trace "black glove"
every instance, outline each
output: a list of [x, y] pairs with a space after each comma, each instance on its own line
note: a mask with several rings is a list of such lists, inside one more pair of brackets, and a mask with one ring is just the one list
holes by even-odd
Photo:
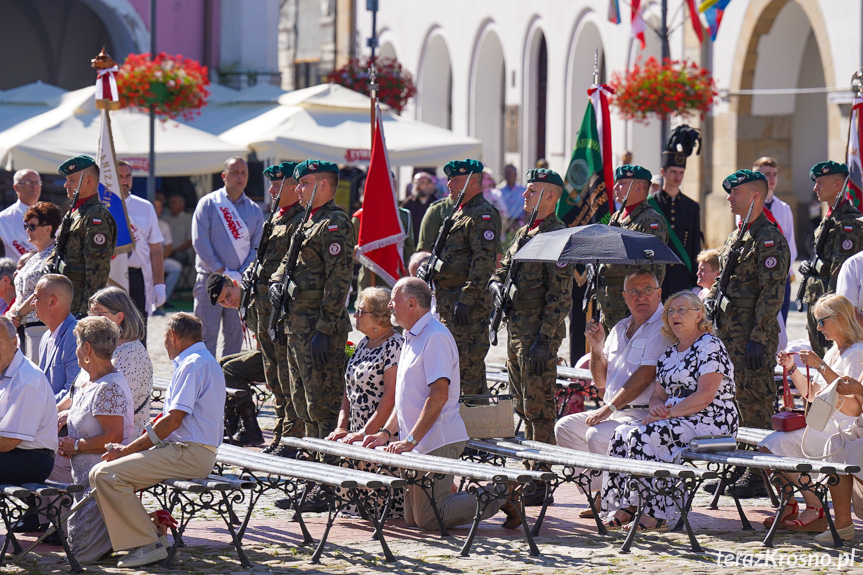
[[430, 269], [429, 265], [428, 260], [421, 264], [417, 271], [417, 278], [423, 281], [427, 282], [429, 277]]
[[747, 369], [754, 370], [761, 369], [764, 365], [765, 345], [750, 340], [745, 347], [745, 364]]
[[798, 269], [799, 273], [803, 276], [807, 277], [811, 277], [813, 274], [812, 266], [808, 260], [804, 260], [800, 265]]
[[471, 307], [461, 302], [456, 302], [453, 313], [454, 323], [457, 326], [465, 326], [470, 323]]
[[585, 272], [586, 284], [591, 284], [595, 278], [597, 269], [594, 264], [589, 263], [585, 265]]
[[254, 288], [253, 283], [253, 268], [255, 264], [248, 266], [243, 274], [241, 284], [241, 290], [248, 292]]
[[314, 366], [318, 369], [323, 369], [329, 360], [330, 356], [330, 336], [320, 332], [316, 332], [311, 341], [311, 353]]
[[269, 284], [268, 293], [269, 300], [273, 308], [278, 308], [283, 300], [283, 285], [279, 282]]
[[499, 309], [502, 305], [504, 300], [503, 285], [499, 282], [494, 281], [489, 283], [489, 291], [493, 297], [493, 303], [494, 307]]
[[550, 339], [542, 335], [538, 335], [535, 341], [531, 346], [529, 354], [530, 367], [533, 375], [538, 376], [542, 374], [546, 367], [547, 363], [550, 358]]

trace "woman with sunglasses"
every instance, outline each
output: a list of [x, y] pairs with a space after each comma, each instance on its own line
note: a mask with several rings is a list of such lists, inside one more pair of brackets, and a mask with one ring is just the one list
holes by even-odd
[[[827, 385], [842, 376], [849, 376], [858, 380], [863, 372], [863, 330], [857, 322], [855, 306], [844, 296], [832, 294], [822, 296], [815, 304], [813, 312], [819, 332], [833, 344], [821, 359], [816, 353], [806, 350], [798, 352], [803, 367], [799, 368], [795, 365], [793, 354], [782, 352], [778, 353], [778, 363], [783, 366], [800, 395], [810, 401]], [[761, 442], [762, 450], [779, 455], [798, 458], [821, 457], [825, 454], [825, 447], [830, 438], [839, 431], [846, 431], [853, 426], [857, 416], [861, 413], [861, 402], [853, 395], [842, 395], [831, 422], [821, 431], [809, 427], [790, 432], [774, 432]], [[800, 532], [824, 532], [828, 526], [825, 510], [816, 496], [810, 491], [801, 491], [807, 508], [801, 512], [796, 499], [791, 499], [785, 508], [779, 527]], [[781, 473], [782, 480], [798, 484], [798, 473]], [[772, 517], [763, 521], [768, 528], [774, 522]], [[807, 380], [807, 366], [813, 381]]]
[[27, 209], [24, 215], [23, 223], [29, 242], [37, 249], [26, 256], [26, 261], [18, 271], [14, 280], [16, 295], [14, 304], [5, 314], [12, 320], [16, 327], [24, 326], [24, 338], [22, 342], [22, 350], [33, 363], [39, 364], [39, 342], [47, 327], [38, 319], [30, 300], [38, 281], [46, 272], [45, 265], [54, 248], [55, 243], [54, 238], [62, 220], [62, 213], [57, 206], [49, 202], [38, 202]]

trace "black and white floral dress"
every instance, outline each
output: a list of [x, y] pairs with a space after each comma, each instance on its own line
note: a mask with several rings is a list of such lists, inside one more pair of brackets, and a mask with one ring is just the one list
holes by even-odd
[[[366, 336], [357, 345], [353, 354], [348, 362], [346, 373], [346, 393], [350, 408], [349, 430], [353, 433], [362, 429], [376, 411], [384, 393], [384, 371], [398, 365], [404, 341], [402, 334], [395, 332], [384, 343], [375, 348], [368, 348], [369, 340]], [[396, 490], [389, 517], [403, 518], [404, 490]], [[358, 469], [398, 476], [398, 470], [370, 463], [362, 463]], [[358, 515], [358, 509], [352, 504], [344, 508], [344, 514]]]
[[[687, 416], [659, 420], [646, 425], [633, 424], [618, 427], [609, 446], [608, 455], [640, 460], [654, 460], [679, 463], [679, 455], [693, 437], [704, 435], [736, 435], [739, 420], [735, 399], [735, 385], [733, 379], [733, 366], [723, 343], [714, 334], [705, 333], [689, 348], [679, 352], [676, 344], [667, 349], [657, 364], [657, 380], [669, 396], [665, 404], [670, 407], [679, 403], [696, 391], [699, 378], [705, 374], [720, 373], [723, 378], [713, 401], [701, 411]], [[615, 473], [604, 473], [602, 509], [612, 514], [618, 509], [638, 505], [638, 495], [629, 489], [629, 476]], [[644, 500], [645, 515], [672, 522], [679, 512], [670, 496], [650, 496]], [[659, 485], [647, 485], [657, 480], [640, 479], [654, 494]]]

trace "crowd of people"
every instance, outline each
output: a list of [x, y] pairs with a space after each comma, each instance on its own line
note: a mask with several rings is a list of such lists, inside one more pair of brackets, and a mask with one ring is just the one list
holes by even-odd
[[[770, 429], [776, 395], [774, 368], [778, 361], [806, 399], [838, 380], [843, 403], [833, 417], [835, 430], [775, 432], [762, 448], [781, 455], [858, 461], [863, 434], [859, 312], [859, 295], [836, 293], [863, 245], [860, 212], [843, 198], [844, 164], [817, 163], [810, 172], [818, 198], [832, 206], [816, 233], [816, 252], [799, 270], [806, 282], [811, 351], [786, 352], [779, 342], [790, 293], [793, 229], [775, 193], [777, 162], [764, 157], [722, 181], [731, 212], [741, 220], [720, 250], [703, 250], [698, 205], [681, 192], [687, 153], [665, 152], [658, 189], [651, 194], [652, 173], [629, 162], [615, 169], [613, 226], [655, 235], [678, 255], [680, 266], [603, 264], [596, 269], [598, 322], [583, 313], [576, 262], [519, 262], [514, 255], [529, 239], [566, 228], [555, 213], [567, 183], [548, 167], [529, 170], [521, 188], [515, 168], [507, 165], [505, 184], [489, 195], [484, 165], [469, 158], [444, 165], [448, 196], [435, 200], [432, 175], [418, 172], [401, 216], [403, 229], [416, 231], [416, 254], [402, 253], [410, 272], [390, 289], [374, 285], [362, 288], [354, 305], [355, 326], [364, 338], [348, 346], [350, 295], [360, 211], [352, 218], [334, 203], [340, 168], [322, 159], [280, 163], [266, 169], [272, 208], [269, 217], [245, 193], [249, 170], [243, 158], [228, 158], [222, 177], [225, 186], [202, 197], [189, 218], [189, 237], [167, 250], [157, 207], [129, 196], [131, 170], [121, 164], [121, 180], [136, 242], [129, 259], [129, 290], [107, 286], [117, 234], [116, 222], [98, 199], [99, 166], [83, 155], [60, 165], [69, 197], [78, 199], [66, 214], [32, 194], [34, 171], [16, 173], [17, 217], [29, 248], [0, 265], [0, 294], [8, 308], [0, 323], [0, 387], [0, 475], [0, 483], [73, 481], [90, 487], [87, 504], [69, 520], [69, 542], [81, 561], [96, 561], [112, 551], [130, 551], [119, 562], [122, 567], [142, 566], [166, 558], [166, 542], [134, 492], [168, 477], [199, 478], [211, 473], [217, 448], [223, 441], [252, 446], [265, 444], [252, 398], [226, 400], [226, 386], [246, 388], [262, 380], [272, 393], [275, 416], [272, 441], [262, 449], [278, 457], [297, 457], [297, 452], [281, 445], [281, 437], [312, 437], [451, 458], [460, 457], [469, 438], [459, 412], [460, 396], [488, 394], [485, 366], [492, 310], [506, 311], [508, 384], [527, 439], [625, 458], [675, 462], [692, 437], [735, 434], [740, 426]], [[163, 343], [175, 369], [159, 419], [149, 421], [154, 368], [146, 346], [147, 315], [166, 302], [168, 255], [195, 254], [194, 312], [170, 315]], [[664, 494], [647, 501], [639, 526], [630, 524], [639, 503], [636, 483], [619, 473], [604, 473], [589, 485], [607, 527], [663, 530], [674, 520], [680, 504]], [[580, 326], [594, 385], [602, 395], [603, 407], [557, 419], [553, 393], [568, 316], [571, 330]], [[455, 490], [450, 476], [435, 482], [432, 501], [413, 484], [391, 509], [413, 527], [436, 529], [436, 510], [448, 528], [473, 520], [477, 494]], [[861, 509], [861, 483], [845, 477], [832, 488], [840, 536], [854, 538], [850, 508]], [[826, 509], [804, 492], [805, 512], [792, 499], [780, 518], [783, 528], [824, 532]], [[503, 511], [507, 529], [522, 522], [511, 493], [484, 506], [483, 518]], [[747, 472], [736, 482], [739, 496], [758, 495], [760, 475]], [[546, 485], [539, 481], [524, 499], [525, 505], [547, 504]], [[34, 511], [15, 528], [31, 531], [40, 521]], [[180, 221], [185, 207], [171, 197], [169, 210]], [[580, 359], [585, 350], [571, 341], [570, 360]], [[8, 209], [0, 214], [0, 234], [8, 228]], [[246, 332], [254, 336], [252, 349], [242, 350]], [[19, 232], [5, 247], [22, 245]], [[799, 479], [787, 473], [779, 480], [793, 484]], [[651, 493], [668, 493], [657, 483]]]

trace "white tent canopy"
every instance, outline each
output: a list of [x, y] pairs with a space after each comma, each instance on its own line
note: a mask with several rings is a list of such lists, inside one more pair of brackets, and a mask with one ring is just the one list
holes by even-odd
[[[321, 159], [338, 163], [355, 163], [368, 161], [370, 154], [371, 131], [370, 124], [370, 101], [368, 97], [335, 84], [325, 84], [291, 92], [279, 97], [278, 106], [221, 134], [221, 139], [254, 150], [259, 158], [277, 158], [285, 160]], [[478, 158], [481, 153], [481, 142], [476, 139], [457, 135], [446, 129], [401, 117], [384, 106], [382, 112], [389, 160], [392, 166], [403, 165], [428, 166], [443, 164], [453, 159], [468, 157]]]
[[67, 92], [63, 89], [47, 83], [35, 82], [17, 87], [0, 93], [0, 132], [9, 128], [27, 119], [44, 113], [50, 110], [60, 103], [61, 96]]
[[259, 84], [241, 91], [218, 85], [211, 86], [207, 105], [201, 109], [200, 114], [196, 115], [190, 120], [179, 120], [183, 123], [214, 135], [218, 135], [231, 129], [279, 106], [279, 98], [287, 93], [274, 85]]
[[[53, 172], [67, 158], [80, 154], [96, 155], [98, 145], [100, 121], [94, 98], [95, 88], [91, 86], [63, 94], [54, 108], [0, 132], [0, 166], [11, 171], [27, 167], [44, 173]], [[226, 158], [236, 155], [244, 156], [248, 153], [244, 146], [231, 144], [203, 131], [168, 119], [165, 123], [157, 120], [155, 134], [156, 176], [177, 176], [221, 172]], [[118, 159], [127, 159], [139, 175], [147, 171], [149, 150], [149, 114], [130, 110], [111, 111], [115, 152]]]

